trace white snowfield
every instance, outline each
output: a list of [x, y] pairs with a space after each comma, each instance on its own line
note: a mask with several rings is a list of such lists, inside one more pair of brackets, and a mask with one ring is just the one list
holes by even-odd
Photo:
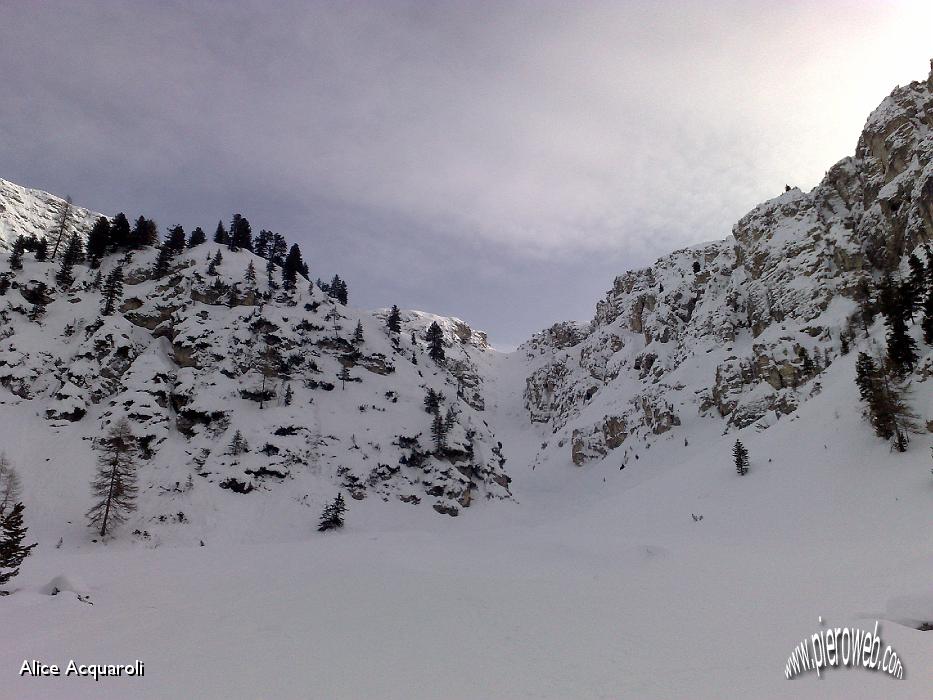
[[[922, 243], [933, 239], [933, 77], [896, 90], [870, 118], [853, 158], [845, 159], [810, 194], [792, 190], [748, 213], [725, 241], [685, 249], [616, 279], [590, 323], [558, 323], [507, 355], [490, 348], [484, 335], [458, 320], [405, 310], [396, 343], [385, 330], [385, 314], [337, 304], [303, 280], [291, 296], [268, 292], [264, 259], [210, 243], [180, 253], [163, 279], [153, 279], [154, 248], [133, 253], [119, 312], [102, 318], [92, 270], [79, 264], [71, 290], [54, 289], [55, 265], [27, 255], [0, 305], [0, 448], [21, 475], [30, 541], [40, 543], [0, 599], [0, 699], [87, 698], [929, 698], [933, 696], [933, 486], [931, 451], [933, 351], [911, 325], [922, 358], [908, 381], [921, 428], [902, 455], [876, 437], [865, 419], [854, 380], [857, 352], [881, 352], [886, 331], [880, 318], [843, 353], [839, 336], [853, 310], [852, 289], [886, 247], [900, 243], [927, 262]], [[138, 510], [103, 543], [86, 524], [97, 437], [124, 416], [148, 449], [140, 460]], [[828, 628], [875, 628], [905, 668], [902, 681], [864, 668], [830, 668], [785, 679], [787, 659], [801, 642]], [[28, 197], [55, 205], [53, 197], [0, 181], [0, 237], [48, 233], [55, 207], [38, 219]], [[435, 451], [423, 399], [428, 388], [443, 392], [454, 412], [445, 448]], [[143, 665], [144, 676], [64, 676], [70, 660], [79, 665]], [[320, 509], [340, 491], [348, 500], [344, 529], [317, 533]], [[264, 349], [272, 343], [283, 360], [270, 381], [276, 395], [259, 408]], [[447, 363], [429, 359], [424, 334], [435, 320], [443, 329]], [[737, 476], [730, 451], [739, 437], [751, 453], [749, 474]], [[33, 677], [23, 664], [58, 665], [62, 676]], [[32, 319], [39, 281], [50, 287], [42, 315]], [[238, 430], [251, 449], [234, 455], [228, 447]], [[206, 268], [219, 249], [224, 259], [213, 276]], [[259, 281], [246, 284], [243, 272], [252, 261]], [[116, 254], [103, 262], [104, 276], [119, 262]], [[350, 340], [360, 322], [365, 340]]]
[[[933, 635], [898, 623], [885, 611], [892, 601], [929, 594], [933, 571], [930, 537], [932, 489], [925, 449], [895, 456], [866, 431], [858, 411], [850, 361], [830, 368], [825, 390], [777, 430], [740, 432], [752, 455], [750, 474], [739, 479], [728, 456], [731, 440], [711, 425], [694, 430], [689, 448], [675, 437], [654, 446], [635, 468], [578, 471], [566, 463], [545, 462], [532, 472], [528, 462], [542, 436], [523, 423], [515, 358], [496, 358], [505, 384], [494, 411], [512, 446], [514, 486], [521, 503], [478, 503], [469, 518], [441, 518], [434, 513], [376, 501], [351, 501], [346, 530], [321, 536], [314, 531], [314, 512], [286, 538], [264, 543], [142, 548], [123, 542], [55, 550], [48, 541], [25, 565], [14, 595], [1, 600], [0, 666], [5, 698], [522, 698], [826, 698], [928, 698], [933, 682]], [[831, 626], [880, 627], [881, 636], [904, 660], [904, 681], [861, 669], [837, 669], [785, 681], [784, 665], [794, 646], [820, 628], [819, 615]], [[25, 658], [52, 663], [146, 663], [144, 678], [21, 678], [16, 674]], [[40, 588], [62, 572], [81, 584], [93, 607], [65, 592], [50, 598]], [[38, 417], [17, 423], [7, 409], [2, 418], [28, 435], [41, 430]], [[64, 459], [51, 440], [32, 454]]]

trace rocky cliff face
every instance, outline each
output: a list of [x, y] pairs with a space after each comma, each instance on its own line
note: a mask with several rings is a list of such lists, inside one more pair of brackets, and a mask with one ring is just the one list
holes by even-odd
[[[75, 267], [76, 282], [66, 289], [55, 283], [56, 262], [39, 262], [27, 253], [22, 271], [2, 271], [9, 285], [0, 296], [0, 392], [3, 402], [43, 417], [51, 435], [70, 436], [71, 456], [80, 464], [93, 464], [95, 442], [116, 419], [129, 418], [140, 447], [141, 508], [133, 523], [139, 537], [178, 537], [179, 513], [237, 508], [231, 498], [266, 498], [276, 509], [312, 508], [306, 518], [313, 523], [322, 504], [340, 489], [354, 498], [396, 499], [454, 516], [476, 499], [511, 497], [502, 448], [484, 416], [484, 386], [475, 359], [489, 350], [485, 337], [461, 320], [403, 311], [401, 334], [390, 334], [385, 327], [385, 311], [369, 313], [341, 305], [304, 280], [290, 293], [270, 286], [263, 272], [251, 281], [244, 275], [248, 266], [264, 272], [266, 261], [248, 252], [208, 243], [179, 253], [164, 276], [154, 276], [156, 248], [106, 257], [100, 270], [104, 278], [117, 264], [125, 268], [126, 286], [116, 313], [103, 316], [101, 293], [94, 280], [97, 272], [84, 264]], [[439, 447], [431, 436], [432, 419], [423, 404], [428, 388], [444, 394], [439, 411], [447, 436]], [[443, 329], [448, 362], [437, 365], [428, 355], [425, 332], [433, 320]], [[221, 265], [208, 265], [219, 250], [223, 257]], [[248, 449], [233, 446], [238, 432]], [[364, 338], [354, 337], [359, 322]], [[16, 202], [5, 201], [8, 213]]]
[[707, 417], [723, 420], [724, 429], [754, 425], [763, 430], [819, 390], [819, 372], [839, 355], [841, 333], [854, 306], [852, 295], [859, 278], [899, 268], [905, 255], [933, 237], [933, 73], [928, 80], [897, 88], [870, 116], [853, 155], [837, 163], [810, 193], [792, 189], [754, 209], [737, 223], [728, 239], [677, 251], [652, 265], [617, 277], [587, 328], [560, 323], [521, 346], [533, 367], [524, 397], [532, 420], [549, 424], [578, 465], [627, 445], [619, 459], [623, 463], [637, 449], [686, 422]]

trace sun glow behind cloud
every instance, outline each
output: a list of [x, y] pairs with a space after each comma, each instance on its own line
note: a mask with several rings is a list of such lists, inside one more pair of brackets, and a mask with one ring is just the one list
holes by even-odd
[[[334, 4], [230, 2], [218, 5], [80, 3], [26, 3], [0, 8], [0, 61], [5, 68], [6, 96], [0, 104], [0, 175], [75, 196], [76, 201], [102, 210], [139, 208], [167, 224], [206, 225], [236, 209], [315, 247], [312, 259], [354, 281], [355, 300], [371, 306], [399, 302], [462, 315], [496, 331], [501, 310], [474, 289], [478, 274], [522, 308], [544, 305], [518, 321], [521, 333], [562, 315], [585, 316], [612, 275], [681, 246], [725, 236], [738, 217], [788, 184], [811, 188], [835, 161], [851, 153], [865, 117], [895, 84], [925, 77], [932, 50], [933, 2], [542, 2], [496, 3], [361, 2]], [[437, 270], [404, 276], [387, 273], [391, 259]], [[537, 288], [535, 275], [549, 275], [548, 289]], [[437, 290], [438, 278], [454, 291]]]

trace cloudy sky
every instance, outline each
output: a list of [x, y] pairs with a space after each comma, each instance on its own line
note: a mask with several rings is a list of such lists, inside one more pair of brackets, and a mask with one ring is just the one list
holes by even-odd
[[616, 2], [398, 2], [20, 2], [0, 0], [0, 177], [72, 197], [79, 204], [108, 213], [146, 214], [166, 225], [212, 228], [236, 212], [301, 244], [315, 277], [339, 273], [349, 281], [352, 304], [372, 308], [395, 304], [463, 317], [506, 348], [559, 318], [587, 319], [614, 276], [684, 245], [725, 237], [738, 217], [788, 184], [812, 188], [835, 161], [852, 152], [865, 117], [893, 86], [926, 77], [932, 52], [933, 2], [876, 0]]

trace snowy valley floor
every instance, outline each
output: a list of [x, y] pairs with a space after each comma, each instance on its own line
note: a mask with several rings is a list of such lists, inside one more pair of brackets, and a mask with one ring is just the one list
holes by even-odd
[[[687, 428], [690, 447], [679, 434], [657, 444], [621, 472], [615, 463], [573, 468], [564, 449], [535, 458], [545, 435], [524, 422], [520, 399], [521, 375], [499, 356], [500, 396], [489, 404], [504, 440], [517, 503], [478, 503], [456, 518], [441, 517], [426, 507], [351, 501], [346, 530], [319, 536], [312, 521], [289, 537], [246, 544], [208, 538], [208, 546], [143, 548], [122, 542], [57, 549], [46, 539], [15, 581], [16, 594], [0, 599], [0, 698], [612, 698], [929, 697], [933, 682], [933, 635], [899, 623], [909, 613], [933, 616], [933, 482], [929, 470], [929, 437], [918, 437], [907, 456], [894, 456], [860, 423], [850, 360], [832, 364], [822, 393], [768, 431], [740, 433], [752, 456], [752, 471], [739, 479], [728, 454], [735, 435], [721, 436], [722, 423], [698, 421]], [[830, 625], [871, 629], [878, 618], [882, 638], [898, 652], [907, 673], [901, 682], [864, 669], [834, 669], [785, 681], [783, 667], [794, 646], [819, 629], [818, 616]], [[80, 663], [146, 662], [144, 678], [30, 678], [17, 675], [25, 658], [63, 665], [72, 657]], [[42, 588], [61, 574], [94, 603], [88, 606], [69, 592], [47, 596]]]

